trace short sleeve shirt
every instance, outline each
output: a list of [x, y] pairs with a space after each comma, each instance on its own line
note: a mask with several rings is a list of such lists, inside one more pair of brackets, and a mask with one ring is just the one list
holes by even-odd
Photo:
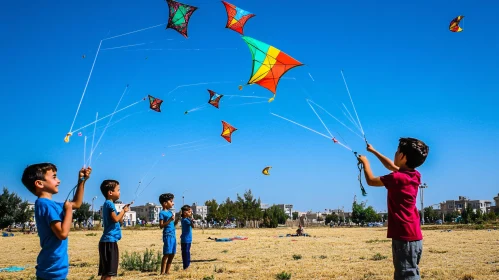
[[114, 222], [111, 217], [111, 213], [114, 212], [117, 216], [120, 213], [116, 209], [114, 203], [110, 200], [106, 200], [103, 206], [103, 221], [104, 229], [103, 234], [99, 242], [117, 242], [122, 238], [121, 230], [119, 222]]
[[421, 182], [421, 174], [416, 170], [403, 170], [401, 171], [396, 171], [384, 176], [380, 177], [381, 180], [388, 191], [387, 197], [388, 217], [388, 228], [387, 237], [398, 240], [409, 241], [415, 241], [422, 240], [422, 235], [420, 225], [420, 218], [418, 210], [416, 206], [418, 190]]
[[[175, 228], [174, 221], [171, 221], [167, 226], [163, 228], [163, 235], [166, 236], [175, 236]], [[167, 222], [172, 216], [173, 218], [173, 214], [171, 211], [163, 210], [159, 213], [159, 219], [164, 222]]]
[[63, 208], [64, 203], [60, 202], [55, 202], [46, 198], [38, 198], [35, 203], [35, 218], [39, 236], [41, 249], [37, 259], [36, 274], [37, 277], [45, 279], [64, 279], [67, 277], [69, 268], [68, 251], [68, 237], [64, 240], [60, 240], [51, 229], [51, 224], [57, 222], [62, 222], [65, 215]]
[[182, 230], [181, 239], [181, 243], [192, 243], [192, 221], [188, 218], [182, 218], [181, 223]]

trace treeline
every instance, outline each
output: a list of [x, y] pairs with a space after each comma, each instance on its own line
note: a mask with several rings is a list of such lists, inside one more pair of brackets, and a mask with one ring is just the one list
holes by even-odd
[[238, 193], [235, 202], [228, 198], [220, 204], [214, 199], [206, 201], [205, 204], [208, 208], [208, 212], [206, 220], [209, 222], [225, 223], [228, 221], [236, 223], [240, 227], [244, 227], [247, 221], [259, 222], [260, 227], [270, 227], [274, 228], [278, 226], [278, 224], [284, 224], [288, 218], [283, 209], [276, 206], [269, 207], [268, 209], [262, 210], [260, 198], [256, 199], [250, 189], [243, 194], [242, 198]]

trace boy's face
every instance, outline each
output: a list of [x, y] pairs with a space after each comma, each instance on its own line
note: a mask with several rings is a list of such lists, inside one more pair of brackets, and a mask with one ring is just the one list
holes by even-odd
[[185, 217], [191, 217], [192, 215], [192, 209], [190, 209], [185, 212]]
[[174, 204], [173, 199], [169, 200], [165, 201], [167, 202], [163, 202], [162, 206], [167, 209], [169, 209], [173, 208]]
[[399, 167], [400, 167], [406, 163], [406, 158], [404, 154], [400, 152], [400, 148], [398, 148], [395, 154], [394, 159], [394, 164]]
[[118, 200], [120, 197], [120, 186], [119, 184], [117, 185], [116, 186], [113, 191], [109, 191], [108, 194], [108, 199], [113, 200], [111, 201], [115, 201]]
[[35, 181], [35, 185], [37, 190], [43, 192], [47, 192], [53, 194], [57, 194], [58, 192], [58, 187], [60, 183], [60, 181], [57, 177], [57, 172], [52, 170], [48, 170], [45, 175], [45, 176], [44, 180], [39, 180]]

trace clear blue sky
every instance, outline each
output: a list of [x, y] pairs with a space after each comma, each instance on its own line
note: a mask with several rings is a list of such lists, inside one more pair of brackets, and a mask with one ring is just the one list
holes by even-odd
[[[325, 138], [273, 116], [271, 112], [287, 117], [323, 133], [328, 134], [304, 100], [310, 98], [347, 123], [340, 109], [342, 103], [352, 108], [339, 70], [343, 69], [368, 141], [391, 158], [402, 135], [420, 138], [430, 146], [428, 161], [420, 168], [424, 180], [430, 187], [425, 193], [426, 206], [462, 195], [475, 199], [492, 199], [499, 191], [495, 178], [498, 153], [499, 118], [496, 113], [499, 99], [499, 34], [496, 21], [499, 2], [443, 1], [315, 1], [314, 7], [302, 1], [237, 1], [232, 3], [257, 15], [246, 23], [245, 34], [277, 47], [306, 65], [291, 70], [279, 84], [275, 102], [241, 106], [233, 105], [261, 100], [224, 97], [219, 110], [210, 107], [184, 115], [184, 111], [205, 103], [208, 99], [207, 88], [228, 95], [252, 95], [272, 97], [269, 91], [257, 85], [238, 90], [238, 85], [247, 81], [251, 71], [251, 54], [238, 33], [225, 29], [226, 13], [221, 1], [190, 0], [184, 2], [199, 7], [189, 23], [189, 40], [164, 26], [103, 42], [89, 85], [74, 127], [78, 128], [93, 121], [97, 111], [101, 116], [112, 113], [126, 85], [131, 87], [119, 106], [124, 107], [149, 94], [164, 99], [162, 114], [150, 111], [145, 101], [116, 115], [113, 121], [132, 115], [107, 129], [94, 155], [93, 174], [86, 187], [85, 201], [97, 196], [98, 206], [104, 201], [98, 187], [103, 179], [112, 178], [121, 181], [123, 201], [132, 201], [140, 178], [146, 183], [155, 178], [135, 203], [156, 202], [159, 194], [173, 191], [178, 206], [184, 191], [187, 203], [232, 197], [249, 188], [266, 203], [291, 203], [301, 211], [343, 207], [350, 209], [354, 194], [360, 199], [356, 162], [351, 153]], [[75, 183], [78, 169], [83, 165], [83, 137], [73, 136], [69, 144], [62, 141], [71, 125], [100, 40], [104, 38], [167, 22], [168, 10], [165, 1], [113, 1], [8, 1], [0, 11], [0, 67], [1, 91], [0, 184], [33, 202], [36, 198], [25, 189], [20, 180], [23, 169], [29, 164], [47, 161], [57, 164], [62, 185], [55, 199], [63, 200]], [[323, 113], [327, 127], [335, 134], [339, 133], [354, 150], [365, 152], [364, 142]], [[386, 210], [386, 189], [368, 187], [366, 200], [378, 210]], [[237, 128], [230, 146], [220, 137], [223, 119]], [[463, 33], [453, 33], [448, 30], [450, 19], [463, 14]], [[167, 146], [201, 140], [185, 150], [176, 150]], [[388, 172], [370, 155], [376, 176]], [[89, 137], [87, 151], [94, 131], [91, 125], [82, 132]], [[263, 176], [260, 171], [267, 165], [273, 166], [270, 176]], [[181, 85], [209, 82], [215, 84], [185, 87], [171, 91]], [[143, 43], [139, 46], [115, 49], [104, 49]], [[98, 124], [97, 138], [107, 121]]]

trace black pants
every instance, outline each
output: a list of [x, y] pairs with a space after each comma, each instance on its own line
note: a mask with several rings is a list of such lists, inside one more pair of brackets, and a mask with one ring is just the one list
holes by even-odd
[[99, 258], [100, 256], [98, 275], [111, 276], [117, 276], [117, 273], [119, 261], [119, 251], [117, 242], [99, 242]]

